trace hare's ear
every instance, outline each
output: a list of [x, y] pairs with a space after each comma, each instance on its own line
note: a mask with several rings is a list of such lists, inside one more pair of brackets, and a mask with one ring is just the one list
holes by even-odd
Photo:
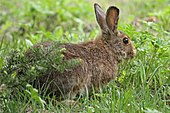
[[106, 16], [104, 12], [102, 10], [100, 6], [100, 4], [99, 6], [96, 2], [94, 5], [95, 15], [96, 15], [96, 19], [99, 25], [102, 30], [102, 31], [106, 31], [107, 30], [106, 19], [105, 21]]
[[115, 33], [116, 32], [117, 32], [118, 21], [119, 17], [119, 9], [117, 7], [113, 6], [112, 6], [108, 8], [106, 15], [106, 22], [109, 29]]

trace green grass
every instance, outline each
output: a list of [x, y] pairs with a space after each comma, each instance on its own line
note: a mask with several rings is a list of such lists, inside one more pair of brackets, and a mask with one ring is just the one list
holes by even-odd
[[[31, 85], [24, 83], [26, 87], [8, 87], [8, 85], [4, 85], [4, 81], [0, 80], [0, 112], [9, 113], [26, 112], [30, 111], [35, 112], [71, 112], [106, 113], [112, 112], [121, 113], [170, 113], [170, 28], [170, 0], [115, 0], [115, 2], [108, 0], [105, 1], [97, 0], [103, 7], [103, 9], [107, 9], [110, 4], [114, 4], [120, 8], [121, 12], [120, 14], [119, 29], [123, 31], [129, 35], [134, 43], [137, 50], [137, 54], [136, 58], [130, 61], [125, 61], [120, 64], [119, 69], [119, 76], [116, 80], [111, 82], [97, 93], [94, 92], [93, 97], [85, 96], [77, 97], [76, 105], [70, 106], [65, 105], [60, 102], [56, 102], [55, 98], [50, 98], [44, 95], [40, 90], [34, 89]], [[93, 8], [93, 2], [86, 0], [35, 0], [25, 0], [21, 1], [17, 0], [0, 0], [0, 65], [1, 69], [5, 61], [5, 58], [11, 55], [11, 51], [15, 50], [23, 52], [34, 44], [44, 41], [59, 41], [76, 43], [93, 39], [96, 37], [99, 32], [99, 28], [96, 23]], [[145, 17], [155, 16], [158, 20], [156, 23], [143, 21]], [[140, 27], [132, 26], [131, 22], [140, 17]], [[15, 76], [15, 73], [9, 74], [7, 72], [9, 79], [5, 78], [8, 80]], [[15, 88], [15, 93], [10, 93], [14, 90]], [[0, 79], [4, 78], [1, 74]], [[14, 83], [10, 83], [11, 86]]]

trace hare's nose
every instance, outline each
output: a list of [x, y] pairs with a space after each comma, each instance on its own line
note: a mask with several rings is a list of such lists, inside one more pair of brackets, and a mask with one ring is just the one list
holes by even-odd
[[136, 55], [136, 49], [133, 49], [133, 54], [135, 58]]

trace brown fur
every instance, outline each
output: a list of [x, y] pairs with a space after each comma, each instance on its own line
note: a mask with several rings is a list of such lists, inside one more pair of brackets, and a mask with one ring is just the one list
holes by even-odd
[[[97, 21], [103, 33], [99, 36], [93, 41], [86, 42], [79, 44], [63, 44], [62, 47], [66, 48], [66, 51], [62, 54], [64, 54], [64, 60], [79, 58], [81, 59], [81, 62], [79, 66], [74, 67], [71, 69], [66, 69], [63, 73], [55, 71], [43, 76], [39, 79], [41, 86], [50, 84], [49, 87], [48, 91], [55, 93], [58, 97], [74, 98], [74, 96], [80, 92], [85, 92], [86, 88], [90, 91], [92, 90], [92, 85], [96, 89], [97, 89], [104, 84], [108, 83], [116, 77], [118, 68], [118, 63], [123, 59], [133, 58], [135, 55], [135, 49], [128, 36], [121, 32], [117, 30], [118, 19], [119, 13], [119, 9], [113, 6], [112, 6], [108, 8], [106, 16], [105, 14], [101, 9], [101, 7], [97, 4], [94, 5]], [[42, 46], [47, 47], [51, 45], [51, 43], [42, 43], [35, 47], [39, 47], [39, 45], [44, 45]], [[128, 45], [123, 42], [124, 38], [128, 38]]]

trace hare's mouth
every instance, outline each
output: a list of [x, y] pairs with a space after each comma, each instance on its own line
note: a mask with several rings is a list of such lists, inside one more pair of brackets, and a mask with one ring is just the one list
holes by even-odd
[[134, 58], [136, 55], [136, 50], [134, 50], [128, 53], [127, 54], [127, 58]]

